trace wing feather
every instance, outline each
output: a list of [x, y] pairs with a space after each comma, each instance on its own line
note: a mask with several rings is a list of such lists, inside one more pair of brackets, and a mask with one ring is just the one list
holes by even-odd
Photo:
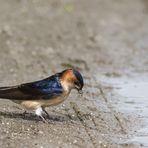
[[34, 82], [27, 83], [16, 86], [8, 87], [0, 87], [0, 98], [10, 99], [15, 100], [29, 100], [46, 99], [51, 99], [51, 98], [60, 96], [63, 92], [63, 90], [60, 84], [59, 79], [57, 75], [54, 75], [50, 77], [43, 80], [38, 81]]

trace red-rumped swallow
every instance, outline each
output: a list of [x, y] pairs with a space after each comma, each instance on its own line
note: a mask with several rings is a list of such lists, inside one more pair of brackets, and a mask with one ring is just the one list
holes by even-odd
[[36, 115], [38, 115], [45, 122], [47, 122], [43, 115], [44, 112], [49, 118], [49, 115], [45, 109], [45, 107], [56, 105], [60, 104], [61, 103], [67, 98], [70, 93], [72, 89], [76, 89], [80, 93], [82, 93], [82, 89], [84, 84], [82, 75], [81, 75], [79, 71], [75, 69], [67, 69], [65, 70], [42, 80], [37, 81], [28, 83], [21, 84], [16, 86], [2, 87], [0, 87], [0, 98], [7, 99], [9, 99], [18, 104], [22, 105], [25, 109], [30, 110], [34, 110]]

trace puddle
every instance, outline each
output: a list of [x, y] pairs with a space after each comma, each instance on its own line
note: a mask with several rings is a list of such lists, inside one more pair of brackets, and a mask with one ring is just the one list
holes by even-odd
[[[129, 142], [136, 143], [138, 143], [144, 146], [144, 147], [148, 147], [148, 82], [147, 78], [146, 77], [139, 80], [139, 76], [138, 78], [130, 79], [126, 77], [119, 77], [115, 78], [103, 76], [99, 78], [99, 83], [100, 81], [103, 83], [111, 85], [113, 88], [113, 92], [114, 90], [115, 94], [120, 94], [118, 95], [122, 96], [120, 100], [120, 97], [118, 98], [119, 100], [116, 101], [114, 106], [116, 107], [118, 111], [130, 114], [134, 114], [138, 115], [143, 122], [141, 126], [141, 129], [137, 131], [136, 132], [134, 136]], [[145, 81], [146, 79], [147, 81]]]

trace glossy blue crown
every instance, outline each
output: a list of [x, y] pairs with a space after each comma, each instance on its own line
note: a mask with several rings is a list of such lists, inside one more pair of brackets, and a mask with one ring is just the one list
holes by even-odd
[[77, 79], [81, 84], [82, 88], [84, 84], [83, 78], [79, 71], [78, 71], [75, 69], [73, 69], [73, 73], [74, 73]]

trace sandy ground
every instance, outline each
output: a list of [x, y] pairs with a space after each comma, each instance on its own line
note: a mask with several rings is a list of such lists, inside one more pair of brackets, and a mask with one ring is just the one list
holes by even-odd
[[[52, 123], [48, 125], [39, 120], [33, 113], [28, 112], [25, 116], [21, 114], [25, 111], [21, 107], [8, 100], [0, 100], [0, 147], [3, 148], [68, 148], [89, 148], [110, 147], [108, 148], [124, 147], [128, 148], [143, 147], [143, 145], [129, 141], [139, 127], [141, 122], [136, 114], [129, 114], [123, 113], [114, 108], [114, 98], [118, 97], [112, 90], [112, 86], [100, 81], [101, 76], [112, 77], [123, 77], [121, 76], [133, 77], [135, 74], [140, 76], [148, 72], [148, 48], [148, 28], [148, 4], [147, 0], [110, 0], [106, 1], [102, 0], [47, 0], [0, 0], [0, 86], [20, 84], [19, 83], [32, 81], [40, 79], [71, 66], [78, 68], [84, 76], [85, 82], [84, 94], [81, 98], [74, 90], [68, 99], [62, 104], [55, 107], [51, 107], [47, 109], [51, 117], [50, 122]], [[121, 100], [122, 97], [118, 96]]]

